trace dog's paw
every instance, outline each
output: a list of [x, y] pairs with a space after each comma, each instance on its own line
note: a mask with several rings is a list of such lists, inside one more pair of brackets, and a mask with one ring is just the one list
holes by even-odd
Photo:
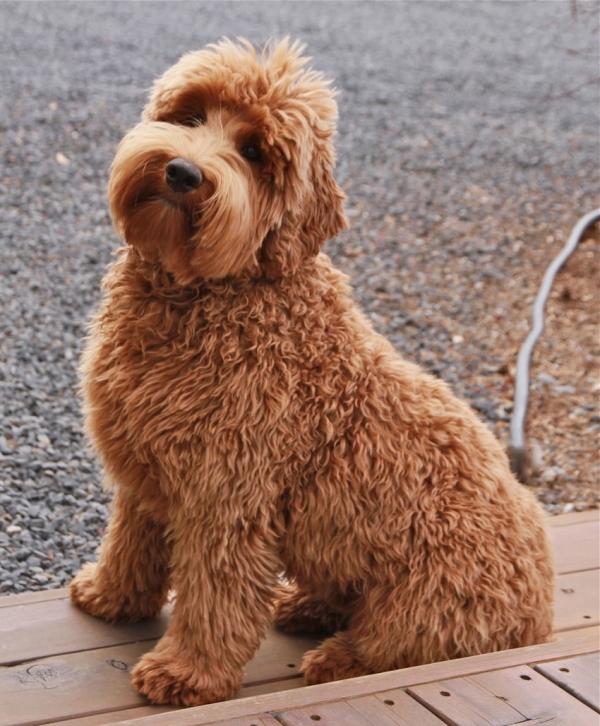
[[370, 674], [373, 672], [365, 667], [358, 657], [345, 633], [340, 633], [324, 641], [317, 649], [306, 652], [301, 667], [307, 685], [311, 685], [346, 679]]
[[96, 573], [97, 567], [96, 563], [86, 563], [80, 571], [71, 582], [69, 587], [71, 602], [92, 616], [104, 618], [108, 620], [114, 619], [111, 615], [111, 608], [107, 599], [100, 590], [97, 585]]
[[287, 586], [278, 592], [274, 605], [274, 621], [286, 633], [332, 633], [345, 628], [347, 624], [345, 616], [331, 609], [327, 604], [301, 592], [294, 586]]
[[86, 563], [81, 570], [70, 583], [70, 597], [72, 602], [90, 615], [101, 618], [113, 623], [118, 622], [132, 623], [144, 619], [156, 616], [161, 609], [161, 605], [155, 602], [149, 597], [135, 597], [129, 592], [123, 592], [114, 587], [102, 586], [99, 580], [96, 563]]
[[241, 677], [226, 679], [219, 681], [183, 657], [172, 657], [164, 653], [154, 651], [143, 656], [132, 671], [132, 681], [134, 686], [154, 704], [167, 704], [185, 706], [196, 706], [221, 701], [231, 696], [241, 686]]

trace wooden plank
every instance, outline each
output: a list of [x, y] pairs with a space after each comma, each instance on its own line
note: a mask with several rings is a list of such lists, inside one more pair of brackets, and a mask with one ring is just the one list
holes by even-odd
[[430, 709], [447, 723], [453, 726], [503, 726], [516, 723], [523, 720], [523, 715], [507, 703], [493, 695], [487, 689], [466, 677], [446, 680], [410, 687], [408, 693]]
[[[277, 721], [284, 726], [314, 726], [316, 721], [322, 721], [328, 726], [373, 726], [372, 722], [361, 715], [343, 700], [335, 702], [315, 705], [288, 711], [279, 712], [274, 714]], [[382, 726], [396, 726], [398, 722], [393, 720], [382, 722]]]
[[[402, 689], [393, 689], [373, 694], [379, 700], [399, 718], [401, 723], [405, 723], [411, 726], [443, 726], [443, 723], [432, 713], [411, 697]], [[358, 699], [352, 699], [347, 702], [352, 703]]]
[[600, 652], [552, 662], [535, 666], [536, 670], [600, 713]]
[[566, 630], [592, 626], [600, 624], [600, 570], [591, 570], [583, 572], [573, 573], [558, 576], [555, 597], [554, 628], [556, 632]]
[[275, 693], [278, 691], [290, 691], [299, 688], [304, 688], [304, 680], [300, 675], [295, 678], [292, 678], [281, 681], [281, 680], [266, 681], [263, 683], [252, 683], [246, 686], [243, 684], [239, 691], [232, 696], [233, 699], [248, 698], [252, 696], [262, 696], [269, 693]]
[[[61, 655], [0, 669], [0, 726], [19, 726], [23, 724], [45, 723], [72, 718], [83, 718], [103, 712], [129, 709], [146, 705], [147, 701], [130, 684], [129, 671], [142, 654], [152, 649], [156, 641], [139, 642]], [[287, 638], [278, 632], [270, 631], [265, 642], [255, 657], [247, 666], [243, 687], [236, 696], [242, 698], [283, 690], [291, 690], [303, 684], [299, 671], [300, 657], [307, 647], [314, 647], [314, 638]], [[36, 691], [36, 699], [27, 698], [32, 690]]]
[[[92, 716], [57, 722], [53, 722], [50, 726], [109, 726], [112, 724], [117, 725], [124, 719], [140, 718], [148, 713], [155, 713], [175, 710], [175, 707], [148, 706], [144, 708], [99, 714]], [[260, 714], [233, 719], [218, 722], [218, 726], [282, 726], [274, 717], [269, 714]]]
[[510, 726], [570, 726], [561, 718], [550, 716], [542, 716], [542, 717], [520, 722], [517, 724]]
[[232, 698], [233, 700], [244, 699], [251, 697], [274, 693], [280, 691], [293, 690], [305, 687], [304, 681], [302, 677], [295, 678], [275, 681], [276, 680], [256, 684], [249, 682], [240, 689]]
[[3, 609], [0, 619], [0, 665], [11, 665], [26, 661], [74, 652], [160, 638], [168, 625], [169, 609], [165, 608], [158, 618], [141, 622], [133, 625], [111, 625], [102, 620], [88, 615], [71, 604], [69, 600], [57, 599], [17, 605]]
[[[112, 625], [84, 613], [65, 599], [60, 599], [15, 606], [4, 609], [0, 621], [0, 665], [11, 665], [26, 661], [74, 652], [156, 639], [160, 638], [166, 629], [170, 615], [170, 607], [165, 608], [159, 618], [131, 625]], [[272, 627], [267, 633], [266, 639], [252, 662], [252, 673], [262, 672], [264, 680], [287, 678], [298, 674], [304, 651], [316, 647], [318, 641], [311, 637], [296, 636], [290, 637]]]
[[444, 726], [440, 720], [402, 690], [398, 689], [389, 692], [349, 699], [347, 703], [361, 714], [374, 726], [387, 726], [392, 724], [400, 726]]
[[555, 636], [558, 640], [562, 640], [590, 636], [595, 636], [600, 647], [600, 625], [591, 626], [591, 627], [562, 631], [556, 633]]
[[261, 714], [227, 720], [218, 722], [218, 726], [281, 726], [281, 723], [275, 719], [271, 714]]
[[581, 512], [571, 512], [567, 514], [555, 515], [551, 515], [547, 517], [547, 523], [551, 528], [570, 525], [588, 521], [596, 521], [600, 520], [600, 511], [599, 507], [594, 509], [588, 509]]
[[20, 605], [60, 599], [68, 599], [68, 588], [61, 588], [59, 589], [47, 590], [43, 591], [27, 592], [14, 595], [6, 595], [0, 596], [0, 608], [8, 607], [12, 607], [16, 605]]
[[51, 726], [105, 726], [118, 723], [124, 720], [141, 718], [146, 716], [175, 711], [179, 707], [169, 706], [143, 706], [138, 708], [100, 713], [84, 717], [58, 721], [54, 721]]
[[252, 660], [247, 664], [245, 682], [249, 681], [255, 684], [278, 680], [287, 679], [293, 676], [300, 677], [300, 666], [305, 652], [316, 647], [319, 641], [315, 637], [298, 635], [290, 636], [285, 634], [274, 627], [270, 627], [267, 631], [265, 639]]
[[539, 663], [598, 651], [597, 638], [591, 637], [572, 639], [432, 664], [297, 689], [182, 710], [169, 714], [153, 716], [135, 721], [122, 722], [122, 726], [199, 726], [216, 723], [223, 719], [268, 712], [276, 712], [365, 695], [416, 685], [427, 682], [485, 672], [527, 663]]
[[346, 704], [366, 721], [371, 726], [406, 726], [407, 722], [399, 717], [394, 710], [392, 710], [374, 695], [369, 695], [347, 700]]
[[554, 550], [556, 572], [560, 574], [600, 568], [600, 519], [566, 526], [551, 528], [550, 532]]
[[551, 716], [562, 719], [568, 724], [577, 724], [577, 726], [598, 726], [598, 715], [584, 704], [528, 666], [520, 666], [471, 676], [472, 680], [487, 689], [493, 694], [507, 703], [529, 719]]
[[0, 670], [0, 726], [24, 726], [90, 715], [104, 711], [124, 710], [147, 705], [147, 701], [130, 684], [130, 670], [141, 654], [148, 649], [147, 643], [138, 643], [66, 655]]

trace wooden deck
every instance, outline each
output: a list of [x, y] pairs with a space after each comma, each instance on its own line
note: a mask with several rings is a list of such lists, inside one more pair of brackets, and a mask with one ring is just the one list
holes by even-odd
[[247, 670], [243, 688], [232, 701], [190, 709], [151, 706], [129, 685], [129, 669], [143, 653], [151, 649], [167, 625], [168, 610], [159, 619], [131, 626], [110, 626], [71, 607], [65, 590], [34, 593], [0, 598], [0, 726], [51, 724], [66, 726], [96, 726], [134, 721], [138, 726], [185, 726], [215, 724], [222, 726], [297, 726], [319, 722], [326, 726], [412, 726], [534, 724], [549, 726], [598, 726], [600, 719], [600, 526], [598, 511], [554, 517], [550, 520], [558, 574], [555, 627], [558, 640], [554, 643], [413, 668], [306, 688], [297, 669], [304, 651], [315, 644], [310, 638], [290, 637], [272, 630]]

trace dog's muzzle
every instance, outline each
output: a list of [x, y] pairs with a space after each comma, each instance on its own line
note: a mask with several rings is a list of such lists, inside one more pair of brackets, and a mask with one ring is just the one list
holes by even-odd
[[175, 158], [166, 165], [166, 181], [169, 186], [174, 192], [187, 194], [201, 186], [204, 180], [201, 170], [193, 163], [182, 158]]

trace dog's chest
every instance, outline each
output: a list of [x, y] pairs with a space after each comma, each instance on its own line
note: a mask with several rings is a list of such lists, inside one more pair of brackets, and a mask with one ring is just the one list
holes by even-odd
[[171, 300], [160, 299], [157, 295], [129, 294], [134, 282], [130, 279], [119, 287], [123, 294], [109, 296], [95, 319], [83, 364], [88, 430], [106, 462], [112, 451], [128, 451], [144, 464], [157, 467], [160, 479], [166, 466], [182, 481], [192, 468], [204, 468], [212, 481], [216, 468], [233, 481], [252, 478], [276, 480], [286, 486], [322, 468], [317, 452], [328, 451], [335, 439], [344, 439], [345, 432], [356, 418], [355, 392], [369, 388], [368, 377], [361, 358], [357, 355], [334, 304], [329, 300], [330, 312], [314, 302], [332, 297], [326, 282], [307, 299], [306, 288], [285, 292], [283, 285], [256, 287], [229, 296], [219, 295]]
[[294, 383], [290, 366], [284, 363], [286, 343], [273, 321], [232, 308], [220, 310], [208, 304], [172, 305], [151, 301], [124, 312], [121, 306], [107, 307], [99, 314], [84, 360], [84, 385], [89, 416], [98, 418], [112, 430], [111, 439], [124, 438], [147, 459], [152, 455], [161, 458], [174, 447], [208, 447], [229, 451], [253, 445], [276, 427], [287, 409]]

